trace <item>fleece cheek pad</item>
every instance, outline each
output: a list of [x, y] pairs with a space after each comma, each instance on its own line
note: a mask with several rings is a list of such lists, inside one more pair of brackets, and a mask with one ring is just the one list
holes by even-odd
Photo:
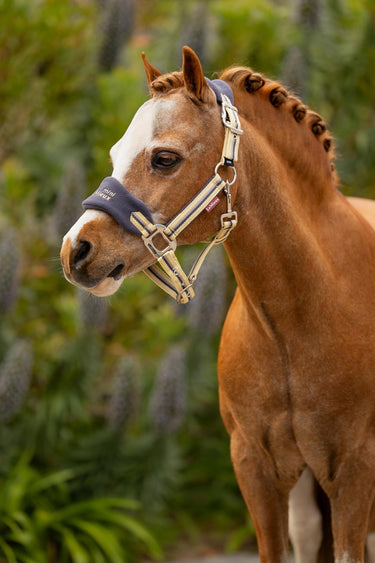
[[94, 193], [84, 200], [82, 204], [84, 209], [94, 209], [106, 212], [113, 217], [120, 226], [129, 232], [139, 235], [139, 230], [131, 223], [130, 218], [132, 212], [139, 211], [152, 223], [152, 216], [146, 204], [131, 194], [118, 180], [113, 177], [106, 177]]

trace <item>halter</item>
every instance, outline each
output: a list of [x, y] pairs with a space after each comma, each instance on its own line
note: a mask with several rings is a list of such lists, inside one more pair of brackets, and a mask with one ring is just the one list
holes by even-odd
[[[236, 170], [234, 164], [238, 159], [239, 137], [242, 133], [237, 109], [233, 104], [233, 95], [230, 86], [223, 81], [206, 79], [209, 85], [216, 95], [217, 101], [222, 107], [221, 117], [225, 130], [225, 135], [221, 158], [215, 168], [214, 174], [195, 196], [186, 204], [180, 212], [165, 225], [153, 223], [151, 214], [145, 203], [130, 194], [119, 181], [112, 177], [105, 178], [96, 191], [83, 202], [84, 209], [98, 209], [110, 214], [123, 228], [129, 232], [140, 234], [147, 249], [156, 258], [157, 262], [143, 271], [151, 280], [179, 303], [188, 303], [195, 295], [194, 286], [199, 270], [212, 247], [224, 242], [237, 224], [237, 212], [232, 210], [230, 188], [236, 180]], [[223, 191], [226, 195], [227, 209], [220, 217], [221, 227], [211, 240], [206, 248], [199, 254], [188, 275], [183, 270], [175, 254], [178, 236], [205, 208], [208, 213], [219, 203], [218, 194]], [[223, 180], [218, 171], [223, 166], [232, 168], [233, 174], [231, 181]], [[165, 242], [165, 247], [157, 248], [155, 238], [158, 234]]]

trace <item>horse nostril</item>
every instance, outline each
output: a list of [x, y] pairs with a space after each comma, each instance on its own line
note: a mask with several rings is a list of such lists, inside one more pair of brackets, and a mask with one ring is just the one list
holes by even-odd
[[91, 243], [87, 241], [80, 241], [78, 245], [78, 247], [73, 260], [74, 266], [76, 266], [80, 263], [84, 261], [87, 257], [92, 247]]
[[118, 280], [121, 276], [124, 266], [123, 264], [118, 264], [108, 275], [107, 277], [111, 277], [116, 280]]

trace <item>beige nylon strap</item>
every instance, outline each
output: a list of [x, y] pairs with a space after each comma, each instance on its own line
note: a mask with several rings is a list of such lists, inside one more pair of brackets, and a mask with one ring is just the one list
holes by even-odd
[[226, 186], [226, 183], [217, 172], [200, 191], [180, 212], [176, 217], [169, 222], [165, 228], [165, 233], [169, 238], [174, 239], [191, 223], [220, 192], [224, 190]]
[[223, 243], [227, 238], [232, 230], [237, 224], [237, 218], [233, 218], [233, 220], [223, 221], [223, 226], [220, 230], [211, 241], [208, 245], [199, 255], [192, 267], [188, 276], [190, 280], [195, 281], [198, 275], [200, 269], [204, 261], [212, 247], [219, 244]]

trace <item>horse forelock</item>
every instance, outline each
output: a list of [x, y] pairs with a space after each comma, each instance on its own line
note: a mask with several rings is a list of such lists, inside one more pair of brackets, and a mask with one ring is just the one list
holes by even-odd
[[151, 85], [151, 92], [155, 95], [168, 93], [170, 91], [184, 86], [183, 73], [178, 71], [170, 73], [164, 74], [154, 79]]
[[308, 107], [296, 96], [285, 88], [281, 83], [268, 79], [262, 74], [253, 72], [251, 68], [245, 67], [232, 67], [227, 69], [221, 74], [220, 79], [225, 81], [234, 87], [246, 92], [252, 96], [259, 97], [269, 102], [270, 106], [276, 108], [281, 112], [286, 112], [290, 115], [290, 119], [291, 126], [296, 123], [305, 128], [307, 132], [312, 133], [311, 138], [313, 142], [319, 142], [322, 146], [330, 163], [334, 181], [337, 181], [334, 164], [335, 155], [332, 137], [322, 117]]

